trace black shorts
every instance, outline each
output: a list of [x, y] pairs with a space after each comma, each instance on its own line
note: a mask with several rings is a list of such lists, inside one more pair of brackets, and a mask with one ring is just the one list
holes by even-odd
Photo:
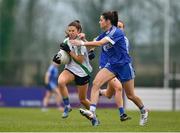
[[75, 77], [75, 84], [77, 85], [81, 85], [79, 86], [84, 85], [90, 82], [90, 76], [88, 75], [84, 77], [81, 77], [75, 74], [71, 71], [67, 69], [64, 70], [66, 70], [73, 74]]

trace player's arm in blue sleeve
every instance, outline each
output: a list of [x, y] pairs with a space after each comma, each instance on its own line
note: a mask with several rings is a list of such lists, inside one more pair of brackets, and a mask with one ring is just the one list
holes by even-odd
[[107, 43], [110, 43], [114, 45], [117, 41], [124, 37], [124, 35], [122, 31], [118, 30], [111, 36], [109, 35], [103, 37], [103, 34], [101, 37], [101, 35], [96, 38], [96, 41], [89, 42], [85, 42], [84, 45], [89, 46], [101, 46]]

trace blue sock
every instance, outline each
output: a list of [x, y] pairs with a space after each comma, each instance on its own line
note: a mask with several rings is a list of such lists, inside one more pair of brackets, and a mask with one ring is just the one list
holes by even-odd
[[63, 97], [63, 102], [65, 106], [67, 106], [71, 103], [69, 103], [69, 99], [70, 98], [66, 97], [64, 99]]
[[121, 107], [119, 109], [120, 116], [124, 114], [124, 109], [125, 108]]

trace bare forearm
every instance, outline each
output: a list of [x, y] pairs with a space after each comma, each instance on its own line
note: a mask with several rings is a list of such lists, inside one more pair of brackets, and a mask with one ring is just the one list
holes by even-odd
[[49, 82], [49, 73], [46, 73], [45, 75], [45, 79], [44, 80], [45, 84], [48, 84]]
[[69, 53], [72, 58], [80, 63], [82, 63], [84, 59], [84, 57], [80, 55], [78, 56], [73, 52], [72, 51]]
[[86, 46], [90, 46], [95, 47], [103, 45], [104, 44], [100, 41], [91, 41], [89, 42], [84, 42], [85, 47]]

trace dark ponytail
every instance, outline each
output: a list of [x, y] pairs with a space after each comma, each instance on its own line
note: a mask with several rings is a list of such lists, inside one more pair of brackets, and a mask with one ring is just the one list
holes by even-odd
[[111, 24], [117, 27], [118, 21], [118, 15], [117, 11], [107, 11], [109, 12], [105, 12], [101, 15], [103, 16], [105, 20], [110, 20]]
[[118, 15], [117, 11], [114, 11], [112, 12], [113, 16], [113, 20], [112, 24], [117, 27], [118, 21]]

